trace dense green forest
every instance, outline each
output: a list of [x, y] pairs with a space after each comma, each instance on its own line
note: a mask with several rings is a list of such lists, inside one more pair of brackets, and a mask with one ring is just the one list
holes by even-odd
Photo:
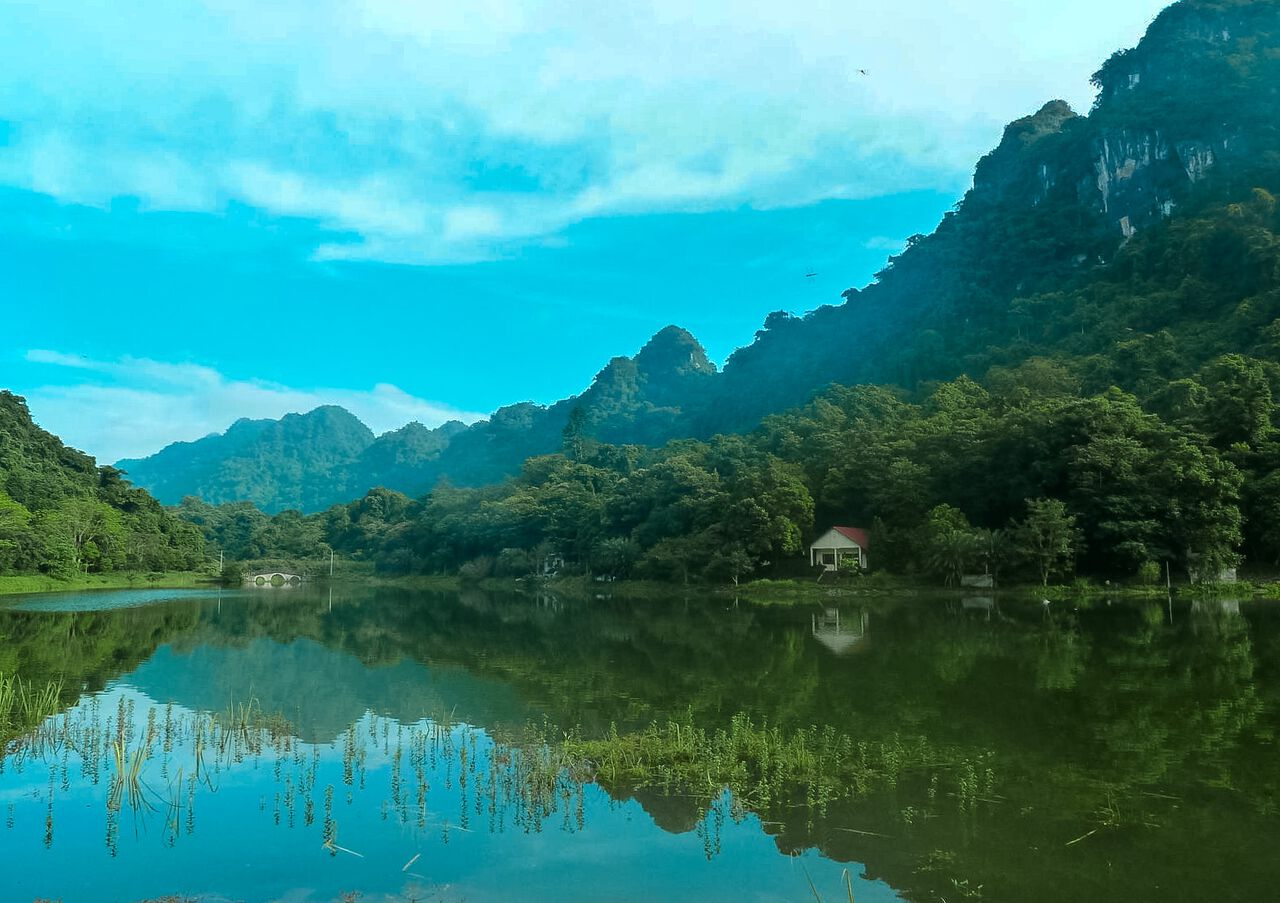
[[799, 573], [804, 543], [832, 522], [871, 525], [874, 567], [953, 582], [963, 573], [983, 570], [1040, 580], [1087, 574], [1154, 580], [1167, 563], [1177, 574], [1210, 578], [1238, 562], [1242, 548], [1255, 563], [1280, 561], [1280, 441], [1274, 392], [1280, 369], [1256, 359], [1228, 354], [1142, 398], [1114, 388], [1089, 393], [1082, 386], [1094, 363], [1080, 359], [1073, 368], [1044, 358], [992, 371], [985, 386], [966, 378], [939, 384], [919, 403], [890, 387], [834, 387], [806, 407], [768, 418], [753, 434], [671, 442], [660, 448], [600, 444], [574, 422], [565, 430], [562, 453], [531, 459], [515, 479], [482, 489], [441, 486], [418, 501], [384, 488], [312, 516], [289, 511], [270, 518], [247, 504], [213, 507], [191, 497], [179, 510], [203, 528], [208, 542], [238, 558], [319, 556], [333, 550], [392, 572], [517, 576], [541, 572], [562, 557], [569, 570], [604, 576], [735, 581], [749, 575]]
[[164, 508], [145, 491], [131, 486], [114, 467], [97, 467], [94, 459], [65, 445], [33, 423], [23, 398], [0, 390], [0, 573], [40, 573], [63, 577], [79, 573], [140, 572], [191, 570], [204, 564], [204, 542], [201, 532]]

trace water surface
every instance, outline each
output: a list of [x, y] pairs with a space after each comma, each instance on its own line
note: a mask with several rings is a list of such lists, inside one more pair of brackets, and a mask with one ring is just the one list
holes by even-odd
[[[735, 605], [689, 593], [644, 602], [343, 587], [334, 589], [110, 592], [19, 598], [0, 604], [0, 672], [63, 682], [63, 713], [6, 746], [0, 778], [0, 861], [8, 900], [129, 901], [178, 893], [209, 900], [331, 901], [356, 890], [364, 900], [804, 900], [843, 900], [846, 870], [858, 900], [1268, 900], [1280, 876], [1272, 845], [1280, 832], [1280, 773], [1275, 742], [1280, 696], [1280, 619], [1271, 605], [1232, 602], [1095, 604], [1078, 610], [1001, 602], [991, 597], [888, 599], [784, 609]], [[662, 781], [613, 780], [597, 762], [564, 763], [554, 756], [558, 736], [626, 736], [657, 722], [727, 730], [736, 720], [837, 738], [836, 747], [905, 750], [892, 776], [819, 799], [803, 786], [764, 798], [737, 784], [694, 792]]]

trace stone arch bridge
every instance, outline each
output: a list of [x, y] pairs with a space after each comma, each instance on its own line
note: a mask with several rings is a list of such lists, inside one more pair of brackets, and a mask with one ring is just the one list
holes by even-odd
[[305, 578], [297, 574], [275, 571], [246, 575], [245, 580], [246, 584], [259, 587], [295, 587], [301, 584]]

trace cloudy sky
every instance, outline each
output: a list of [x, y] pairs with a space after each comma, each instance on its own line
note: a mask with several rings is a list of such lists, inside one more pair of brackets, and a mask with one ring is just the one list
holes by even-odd
[[718, 362], [747, 341], [770, 310], [808, 311], [867, 281], [909, 234], [929, 230], [967, 187], [975, 159], [998, 141], [1003, 124], [1058, 96], [1085, 110], [1093, 99], [1087, 77], [1114, 50], [1134, 44], [1163, 2], [984, 0], [895, 4], [862, 0], [615, 0], [611, 2], [331, 0], [0, 0], [0, 384], [27, 396], [38, 422], [107, 462], [222, 429], [239, 416], [277, 416], [330, 401], [349, 407], [379, 432], [412, 420], [473, 419], [514, 400], [550, 401], [581, 390], [610, 356], [631, 353], [668, 322], [689, 327]]

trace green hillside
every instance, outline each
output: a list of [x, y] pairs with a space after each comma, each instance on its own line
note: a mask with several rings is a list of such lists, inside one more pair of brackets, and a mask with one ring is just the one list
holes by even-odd
[[124, 571], [154, 572], [192, 570], [204, 564], [204, 541], [199, 531], [162, 507], [150, 494], [127, 483], [116, 468], [97, 466], [93, 458], [69, 447], [33, 423], [23, 398], [0, 390], [0, 574], [46, 574], [60, 577]]

